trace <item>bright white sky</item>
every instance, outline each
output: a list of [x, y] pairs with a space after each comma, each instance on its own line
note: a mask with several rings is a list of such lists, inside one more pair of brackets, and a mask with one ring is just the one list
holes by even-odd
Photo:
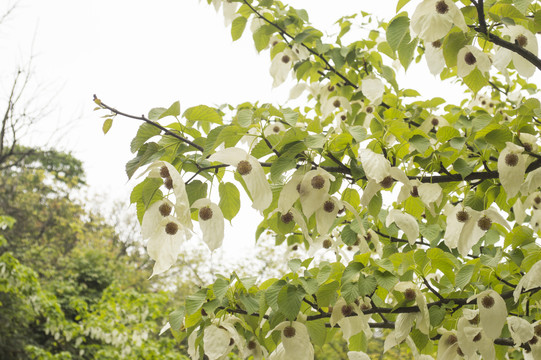
[[[281, 104], [287, 101], [289, 90], [286, 86], [273, 90], [269, 69], [268, 53], [256, 54], [248, 28], [240, 41], [233, 43], [221, 13], [216, 14], [213, 7], [195, 0], [157, 0], [152, 2], [141, 0], [94, 0], [90, 1], [54, 0], [42, 1], [20, 0], [11, 17], [0, 26], [0, 96], [4, 96], [17, 66], [27, 61], [31, 53], [35, 56], [33, 66], [35, 82], [49, 90], [37, 93], [38, 101], [52, 100], [53, 112], [42, 120], [30, 139], [38, 144], [48, 141], [50, 145], [69, 151], [84, 162], [91, 191], [104, 194], [107, 199], [128, 199], [130, 190], [123, 166], [133, 156], [129, 151], [129, 144], [140, 124], [136, 121], [117, 117], [110, 132], [104, 137], [101, 130], [103, 111], [93, 112], [92, 94], [96, 94], [106, 103], [122, 111], [137, 115], [146, 114], [153, 107], [166, 107], [179, 99], [183, 109], [200, 104], [212, 105], [226, 103], [236, 104], [247, 101], [271, 102]], [[362, 10], [377, 14], [381, 18], [392, 19], [397, 1], [376, 2], [369, 0], [284, 0], [296, 7], [307, 9], [314, 27], [327, 30], [338, 17]], [[428, 72], [423, 60], [420, 66], [409, 70], [401, 79], [416, 79], [414, 87], [427, 96], [439, 95], [455, 101], [460, 94], [445, 95], [444, 89]], [[2, 0], [0, 4], [0, 13], [16, 2], [13, 0]], [[249, 240], [253, 239], [254, 229], [247, 229]], [[237, 219], [232, 225], [243, 223]]]

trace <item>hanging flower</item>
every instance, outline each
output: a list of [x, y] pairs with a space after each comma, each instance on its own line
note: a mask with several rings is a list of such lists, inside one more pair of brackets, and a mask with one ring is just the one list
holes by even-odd
[[515, 216], [515, 223], [522, 224], [527, 215], [525, 210], [532, 208], [533, 212], [532, 213], [532, 218], [534, 218], [533, 213], [541, 209], [541, 192], [537, 191], [532, 193], [528, 196], [524, 202], [521, 202], [520, 198], [518, 198], [513, 206], [513, 212]]
[[419, 236], [419, 226], [417, 220], [412, 215], [408, 214], [396, 209], [392, 209], [388, 214], [386, 221], [386, 226], [389, 227], [393, 222], [403, 231], [407, 238], [410, 245], [413, 245]]
[[493, 290], [489, 289], [468, 298], [468, 303], [473, 300], [477, 300], [477, 304], [479, 308], [480, 321], [480, 325], [489, 338], [494, 339], [498, 338], [500, 336], [502, 329], [505, 324], [507, 316], [507, 310], [505, 302], [499, 294]]
[[292, 175], [290, 180], [284, 185], [281, 191], [279, 196], [277, 209], [282, 213], [287, 213], [300, 196], [300, 186], [305, 174], [303, 170], [299, 169]]
[[253, 356], [253, 360], [261, 360], [265, 358], [268, 358], [268, 352], [255, 338], [247, 342], [245, 350], [242, 356], [246, 359], [247, 358], [251, 356]]
[[491, 66], [491, 61], [487, 54], [482, 51], [471, 45], [466, 45], [458, 52], [457, 57], [457, 75], [461, 77], [465, 77], [472, 71], [476, 68], [480, 70], [483, 74], [489, 71]]
[[173, 190], [173, 194], [175, 195], [175, 210], [177, 219], [186, 227], [190, 229], [193, 228], [191, 220], [189, 201], [184, 182], [176, 168], [171, 164], [165, 161], [156, 161], [149, 166], [147, 170], [149, 178], [162, 178], [164, 182], [164, 186], [169, 190]]
[[248, 189], [249, 193], [253, 200], [252, 207], [262, 212], [268, 208], [272, 200], [272, 192], [263, 170], [257, 159], [250, 155], [240, 148], [227, 148], [215, 153], [208, 158], [209, 161], [213, 162], [215, 161], [225, 163], [236, 167], [237, 171], [242, 177], [245, 182]]
[[205, 355], [211, 360], [215, 360], [222, 359], [230, 353], [235, 346], [236, 346], [242, 354], [245, 348], [244, 340], [240, 336], [234, 326], [235, 319], [232, 317], [227, 317], [226, 319], [219, 322], [215, 319], [212, 324], [211, 324], [204, 329], [203, 342]]
[[518, 137], [525, 151], [532, 152], [536, 153], [538, 151], [537, 136], [532, 134], [521, 132]]
[[322, 106], [321, 104], [322, 119], [325, 119], [335, 111], [335, 110], [340, 109], [347, 113], [351, 113], [352, 111], [351, 105], [348, 99], [342, 96], [332, 96], [324, 100], [321, 100]]
[[272, 123], [265, 127], [263, 133], [265, 136], [276, 135], [280, 134], [282, 132], [286, 131], [285, 125], [278, 121]]
[[198, 209], [199, 225], [203, 233], [203, 240], [207, 245], [211, 251], [213, 251], [221, 246], [224, 238], [224, 217], [220, 208], [208, 199], [203, 198], [197, 200], [192, 204], [192, 208]]
[[333, 196], [327, 196], [327, 197], [322, 206], [315, 212], [316, 216], [316, 222], [317, 230], [319, 234], [323, 235], [328, 233], [336, 218], [339, 210], [343, 208], [342, 202]]
[[276, 54], [271, 62], [270, 73], [274, 80], [273, 83], [273, 87], [276, 87], [284, 83], [288, 76], [293, 66], [293, 63], [297, 61], [298, 59], [297, 55], [289, 48], [285, 48], [282, 52]]
[[527, 291], [534, 288], [541, 286], [541, 261], [537, 261], [530, 269], [520, 280], [515, 289], [513, 293], [515, 302], [518, 302], [520, 296], [523, 291]]
[[507, 194], [507, 199], [514, 197], [520, 189], [523, 183], [526, 170], [526, 155], [522, 155], [524, 148], [509, 142], [507, 142], [498, 159], [498, 170], [500, 181]]
[[365, 114], [365, 117], [362, 125], [365, 129], [369, 129], [370, 127], [371, 122], [374, 117], [374, 114], [376, 110], [376, 106], [372, 104], [363, 104], [363, 108], [362, 108], [361, 112]]
[[516, 346], [527, 342], [533, 338], [534, 334], [534, 327], [531, 323], [524, 319], [516, 316], [509, 316], [507, 320], [508, 327], [514, 342]]
[[397, 202], [401, 203], [411, 197], [418, 197], [423, 203], [430, 210], [433, 215], [435, 215], [434, 204], [442, 199], [442, 190], [441, 186], [437, 184], [427, 183], [421, 183], [418, 179], [408, 180], [408, 181], [404, 183], [397, 198]]
[[417, 305], [421, 311], [418, 313], [416, 325], [419, 330], [423, 333], [428, 335], [430, 328], [430, 317], [428, 308], [425, 297], [418, 287], [412, 282], [400, 282], [395, 285], [394, 290], [400, 292], [404, 294], [405, 300], [410, 301]]
[[433, 75], [437, 75], [441, 73], [445, 66], [445, 60], [443, 54], [442, 41], [438, 39], [432, 42], [425, 42], [425, 59], [430, 71]]
[[437, 360], [454, 360], [458, 357], [458, 353], [459, 347], [458, 342], [457, 335], [455, 331], [449, 331], [445, 329], [438, 330], [442, 333], [442, 335], [438, 343]]
[[308, 219], [309, 217], [325, 203], [330, 187], [330, 182], [335, 180], [334, 176], [321, 168], [316, 168], [318, 169], [308, 171], [304, 176], [299, 188], [300, 200], [303, 212]]
[[354, 335], [358, 334], [362, 330], [367, 338], [369, 338], [373, 335], [368, 323], [370, 316], [363, 313], [363, 310], [367, 310], [371, 308], [370, 302], [369, 298], [362, 299], [362, 304], [360, 301], [349, 304], [342, 298], [339, 298], [333, 306], [330, 320], [330, 324], [333, 328], [337, 323], [342, 331], [343, 337], [347, 342]]
[[428, 134], [430, 131], [438, 129], [444, 126], [449, 126], [449, 124], [447, 120], [441, 116], [431, 115], [426, 118], [420, 126], [419, 129]]
[[385, 340], [384, 345], [384, 353], [390, 349], [403, 342], [408, 336], [410, 332], [416, 318], [417, 318], [417, 314], [413, 313], [400, 313], [397, 317], [395, 323], [395, 330], [390, 332]]
[[[281, 332], [281, 342], [275, 351], [270, 355], [270, 359], [280, 359], [287, 360], [285, 359], [306, 360], [313, 360], [314, 356], [314, 349], [312, 344], [311, 344], [307, 328], [303, 323], [295, 321], [284, 321], [276, 326], [274, 329]], [[272, 355], [277, 352], [279, 354]]]
[[377, 79], [374, 75], [370, 75], [362, 79], [361, 90], [364, 96], [373, 104], [380, 104], [382, 100], [385, 89], [383, 82], [378, 78]]
[[[182, 249], [182, 245], [186, 239], [188, 230], [179, 222], [177, 218], [170, 215], [162, 216], [158, 209], [160, 202], [155, 202], [145, 213], [143, 220], [145, 232], [144, 238], [148, 238], [147, 249], [148, 254], [155, 262], [151, 277], [164, 272], [170, 268], [175, 262]], [[158, 218], [160, 220], [155, 222]], [[155, 215], [157, 213], [160, 215]]]
[[[530, 77], [534, 74], [536, 67], [530, 62], [520, 55], [502, 47], [498, 47], [495, 53], [494, 59], [495, 57], [494, 66], [503, 73], [506, 69], [511, 60], [513, 63], [517, 73], [524, 77]], [[538, 51], [538, 43], [535, 35], [529, 30], [520, 25], [509, 25], [502, 30], [502, 34], [510, 37], [510, 42], [515, 44], [529, 51], [537, 57]]]
[[361, 351], [349, 351], [347, 354], [349, 360], [370, 360], [370, 357], [365, 353]]
[[528, 195], [537, 190], [541, 185], [541, 168], [532, 171], [528, 173], [524, 182], [520, 188], [520, 191], [522, 195]]
[[461, 29], [465, 33], [468, 29], [464, 17], [453, 1], [449, 0], [423, 0], [416, 8], [411, 18], [411, 32], [417, 34], [420, 38], [426, 42], [433, 42], [444, 37], [454, 25]]

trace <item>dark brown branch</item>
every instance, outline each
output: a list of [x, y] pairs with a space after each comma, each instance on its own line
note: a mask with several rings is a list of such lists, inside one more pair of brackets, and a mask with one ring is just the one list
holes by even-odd
[[[341, 78], [346, 84], [358, 89], [358, 86], [354, 84], [329, 63], [327, 59], [321, 54], [314, 50], [310, 47], [301, 42], [300, 44], [309, 51], [309, 52], [323, 61], [328, 70], [332, 72]], [[290, 38], [290, 39], [294, 39], [294, 37], [282, 28], [275, 23], [266, 18], [259, 13], [247, 0], [243, 0], [243, 3], [247, 5], [258, 17], [277, 29], [284, 38], [284, 34]]]
[[94, 100], [99, 106], [112, 112], [117, 115], [119, 115], [130, 118], [143, 121], [165, 132], [166, 135], [169, 135], [181, 141], [190, 145], [196, 149], [202, 152], [204, 151], [204, 148], [181, 136], [174, 132], [151, 120], [150, 120], [143, 116], [136, 116], [121, 112], [105, 104], [99, 99], [94, 94]]

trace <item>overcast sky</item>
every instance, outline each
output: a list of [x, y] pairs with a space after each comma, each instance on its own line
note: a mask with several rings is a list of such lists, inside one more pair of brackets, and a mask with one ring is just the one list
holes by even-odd
[[[127, 199], [131, 190], [124, 172], [124, 164], [133, 156], [129, 151], [129, 144], [140, 124], [136, 121], [117, 117], [110, 132], [104, 137], [101, 130], [103, 111], [93, 112], [92, 94], [96, 93], [102, 101], [122, 111], [136, 115], [145, 114], [153, 107], [166, 107], [179, 99], [183, 109], [200, 104], [214, 105], [225, 103], [237, 104], [247, 101], [272, 102], [276, 104], [285, 104], [290, 90], [284, 86], [273, 90], [269, 69], [268, 53], [256, 54], [248, 28], [240, 41], [232, 42], [229, 28], [225, 28], [222, 13], [216, 14], [213, 7], [195, 0], [159, 0], [151, 2], [140, 0], [100, 0], [86, 1], [60, 0], [35, 1], [29, 0], [2, 0], [0, 4], [2, 13], [16, 2], [16, 8], [8, 19], [0, 25], [0, 95], [4, 96], [16, 69], [33, 55], [33, 81], [45, 89], [38, 92], [38, 100], [51, 101], [52, 112], [40, 122], [30, 138], [33, 144], [48, 144], [71, 152], [84, 162], [91, 192], [103, 193], [107, 199]], [[285, 2], [307, 10], [314, 27], [332, 33], [331, 25], [338, 17], [362, 10], [390, 19], [397, 1], [387, 1], [385, 8], [378, 2], [363, 0], [296, 0]], [[445, 96], [434, 77], [425, 74], [421, 86], [427, 96], [432, 96], [440, 90], [439, 96]], [[418, 86], [419, 72], [428, 74], [424, 61], [421, 66], [400, 74], [403, 79], [415, 79]]]

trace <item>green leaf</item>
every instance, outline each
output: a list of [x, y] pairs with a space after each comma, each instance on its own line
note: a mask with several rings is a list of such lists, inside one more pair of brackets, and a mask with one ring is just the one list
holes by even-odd
[[299, 113], [291, 109], [287, 108], [286, 109], [282, 109], [282, 112], [284, 117], [284, 121], [286, 121], [289, 125], [293, 127], [295, 126], [299, 116]]
[[503, 150], [506, 146], [506, 142], [511, 142], [513, 135], [508, 129], [496, 129], [487, 133], [484, 138], [487, 142], [493, 145], [499, 151]]
[[530, 227], [522, 226], [517, 226], [505, 236], [504, 245], [506, 247], [510, 245], [514, 248], [521, 247], [534, 242], [533, 231]]
[[474, 169], [474, 166], [469, 164], [464, 159], [460, 158], [453, 163], [453, 169], [457, 172], [464, 178], [472, 173]]
[[269, 43], [270, 39], [270, 34], [269, 30], [268, 25], [263, 25], [256, 30], [253, 35], [253, 39], [255, 44], [256, 50], [259, 52], [266, 48]]
[[400, 15], [402, 16], [395, 17], [389, 24], [387, 28], [386, 35], [387, 42], [394, 51], [398, 50], [401, 43], [406, 39], [406, 43], [410, 42], [409, 29], [409, 24], [410, 22], [408, 16]]
[[246, 294], [242, 294], [238, 297], [248, 313], [249, 314], [257, 313], [259, 309], [259, 302], [252, 296]]
[[226, 280], [222, 278], [218, 278], [215, 282], [212, 289], [213, 291], [215, 296], [221, 301], [227, 292], [229, 286], [229, 282]]
[[278, 295], [277, 301], [279, 308], [280, 312], [284, 314], [287, 319], [292, 321], [295, 320], [300, 310], [302, 301], [304, 294], [302, 288], [300, 289], [293, 285], [285, 285], [280, 291]]
[[148, 119], [153, 121], [157, 121], [160, 117], [160, 115], [164, 113], [164, 112], [168, 110], [165, 108], [160, 107], [156, 108], [152, 108], [149, 112], [148, 115]]
[[188, 315], [191, 315], [198, 311], [204, 303], [206, 301], [207, 291], [206, 289], [202, 289], [197, 292], [193, 294], [188, 296], [186, 299], [186, 311]]
[[396, 11], [396, 13], [398, 13], [400, 9], [406, 5], [411, 1], [409, 0], [399, 0], [397, 4]]
[[207, 197], [207, 192], [208, 184], [203, 182], [199, 180], [192, 180], [190, 183], [186, 184], [186, 190], [190, 204], [193, 204], [196, 200]]
[[133, 139], [130, 145], [130, 149], [132, 153], [137, 152], [144, 143], [149, 139], [155, 136], [160, 134], [161, 130], [158, 128], [148, 123], [143, 123], [139, 128], [136, 135]]
[[440, 307], [436, 305], [430, 307], [429, 310], [430, 323], [432, 327], [436, 327], [440, 324], [441, 324], [446, 315], [446, 311]]
[[183, 306], [182, 306], [178, 309], [174, 311], [169, 314], [169, 323], [171, 327], [174, 331], [180, 331], [184, 318], [185, 314], [185, 310]]
[[399, 280], [395, 275], [387, 271], [381, 272], [377, 270], [374, 273], [375, 281], [376, 279], [377, 284], [385, 289], [390, 291], [396, 284]]
[[271, 180], [275, 183], [279, 182], [281, 178], [285, 172], [292, 169], [296, 167], [296, 156], [303, 151], [306, 150], [306, 145], [302, 141], [298, 141], [292, 144], [289, 144], [287, 151], [283, 152], [279, 158], [272, 163], [270, 170], [271, 176]]
[[376, 278], [371, 276], [367, 277], [361, 276], [358, 282], [359, 294], [361, 296], [366, 296], [372, 294], [375, 290], [377, 286], [377, 282]]
[[[400, 62], [405, 69], [406, 69], [410, 66], [409, 65], [413, 59], [414, 52], [417, 47], [418, 40], [416, 37], [413, 41], [406, 43], [404, 42], [400, 44], [398, 51], [399, 58]], [[409, 31], [408, 33], [408, 39], [409, 37]]]
[[337, 281], [333, 281], [322, 285], [316, 293], [317, 302], [320, 307], [326, 307], [332, 304], [336, 301], [337, 296], [337, 292], [339, 285]]
[[179, 101], [176, 101], [166, 110], [158, 116], [158, 120], [167, 116], [172, 116], [176, 117], [180, 115], [180, 105]]
[[284, 280], [279, 280], [274, 283], [270, 286], [269, 286], [265, 292], [265, 299], [267, 303], [272, 309], [277, 311], [278, 309], [278, 301], [277, 301], [279, 293], [286, 283]]
[[318, 320], [308, 321], [305, 324], [309, 333], [310, 339], [313, 344], [321, 347], [326, 344], [327, 332], [326, 323], [326, 319], [316, 319]]
[[294, 274], [295, 273], [296, 273], [301, 266], [302, 261], [299, 259], [290, 259], [292, 260], [288, 261], [288, 266]]
[[366, 139], [367, 135], [367, 130], [362, 126], [357, 125], [355, 126], [351, 126], [347, 128], [348, 132], [352, 135], [353, 139], [358, 143], [361, 142]]
[[436, 138], [437, 138], [439, 142], [444, 143], [448, 141], [453, 138], [460, 136], [460, 135], [459, 131], [454, 128], [450, 126], [443, 126], [438, 129], [436, 134]]
[[235, 41], [239, 39], [242, 35], [244, 31], [246, 26], [247, 20], [245, 17], [241, 16], [237, 16], [232, 22], [231, 31], [232, 40]]
[[478, 68], [477, 70], [477, 68], [472, 71], [467, 76], [463, 78], [464, 83], [469, 87], [472, 92], [476, 93], [484, 87], [489, 84], [488, 81]]
[[183, 113], [183, 117], [184, 117], [189, 121], [211, 122], [212, 123], [222, 124], [223, 122], [222, 117], [215, 109], [205, 105], [200, 105], [193, 107], [189, 108]]
[[153, 142], [149, 143], [146, 143], [140, 148], [136, 157], [128, 162], [125, 169], [129, 180], [137, 170], [142, 166], [150, 163], [158, 159], [162, 156], [163, 152], [160, 148], [158, 144]]
[[424, 154], [426, 151], [430, 146], [430, 141], [425, 137], [421, 135], [413, 135], [409, 140], [409, 142], [419, 153]]
[[222, 211], [224, 218], [230, 221], [236, 216], [240, 209], [240, 193], [237, 187], [231, 183], [228, 182], [224, 183], [219, 183], [219, 190], [220, 200], [218, 205]]
[[357, 262], [352, 262], [348, 264], [348, 265], [345, 269], [342, 275], [341, 282], [343, 284], [348, 282], [353, 279], [355, 280], [359, 276], [360, 272], [364, 267], [365, 266], [361, 263]]
[[462, 290], [468, 285], [475, 269], [475, 265], [468, 264], [463, 266], [462, 266], [456, 275], [455, 284], [455, 286]]
[[342, 296], [346, 302], [350, 303], [354, 301], [359, 297], [359, 293], [358, 284], [355, 282], [348, 282], [343, 284], [340, 291]]
[[325, 135], [321, 134], [318, 134], [314, 135], [308, 135], [304, 141], [306, 147], [316, 149], [322, 149], [325, 143], [326, 139]]
[[410, 334], [411, 337], [416, 346], [419, 350], [423, 350], [424, 348], [427, 344], [429, 340], [428, 336], [417, 329], [413, 329]]
[[462, 31], [455, 31], [447, 35], [442, 46], [443, 50], [443, 53], [447, 67], [451, 68], [457, 66], [457, 57], [458, 53], [463, 47], [469, 43], [469, 41], [466, 37]]
[[237, 114], [237, 119], [240, 126], [244, 128], [248, 128], [252, 123], [253, 113], [253, 111], [249, 109], [241, 109]]
[[108, 134], [107, 133], [110, 129], [113, 123], [113, 119], [111, 118], [109, 118], [105, 120], [102, 127], [102, 130], [104, 134]]

